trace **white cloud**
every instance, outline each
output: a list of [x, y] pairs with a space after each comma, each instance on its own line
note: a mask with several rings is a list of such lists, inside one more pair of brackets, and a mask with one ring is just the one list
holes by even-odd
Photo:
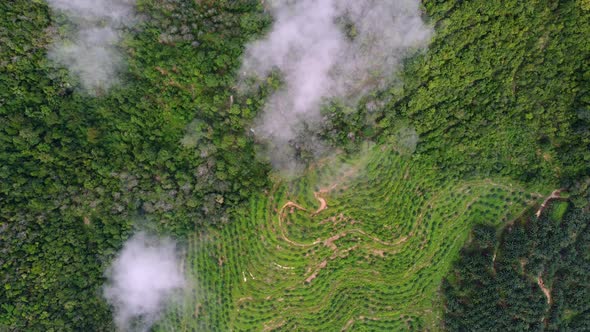
[[48, 55], [50, 59], [68, 68], [70, 72], [79, 77], [84, 88], [91, 93], [96, 93], [97, 89], [107, 89], [117, 82], [117, 74], [123, 67], [123, 59], [116, 47], [121, 38], [121, 27], [132, 25], [135, 21], [134, 10], [135, 0], [47, 0], [53, 10], [64, 13], [79, 29], [73, 36], [67, 36], [67, 40], [59, 40], [53, 43], [49, 50]]
[[[277, 168], [292, 167], [295, 161], [292, 141], [302, 134], [305, 128], [313, 130], [321, 123], [320, 107], [326, 99], [336, 99], [352, 105], [369, 92], [385, 87], [393, 81], [403, 58], [415, 51], [426, 47], [432, 35], [432, 29], [422, 21], [418, 0], [399, 0], [393, 1], [371, 0], [299, 0], [280, 0], [273, 3], [272, 11], [275, 21], [270, 32], [263, 38], [248, 45], [243, 61], [242, 72], [245, 77], [257, 76], [263, 78], [276, 68], [280, 69], [285, 81], [284, 86], [270, 97], [255, 129], [257, 136], [269, 141], [270, 159]], [[305, 143], [316, 149], [322, 149], [321, 141]]]
[[185, 278], [180, 268], [180, 260], [176, 252], [176, 247], [173, 241], [169, 239], [160, 239], [148, 236], [144, 233], [138, 233], [126, 242], [121, 252], [106, 273], [108, 282], [104, 287], [104, 295], [107, 300], [115, 309], [115, 322], [118, 328], [123, 331], [145, 331], [156, 321], [168, 303], [186, 287]]

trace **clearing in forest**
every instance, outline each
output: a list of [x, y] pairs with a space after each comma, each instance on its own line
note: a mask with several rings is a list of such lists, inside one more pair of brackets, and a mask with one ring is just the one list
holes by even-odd
[[516, 216], [529, 206], [541, 200], [542, 195], [527, 192], [516, 184], [499, 179], [480, 179], [449, 181], [440, 170], [399, 154], [390, 148], [374, 147], [361, 158], [354, 160], [335, 160], [291, 183], [277, 183], [269, 194], [252, 198], [249, 209], [242, 212], [240, 218], [219, 229], [209, 229], [191, 240], [186, 266], [193, 279], [194, 290], [160, 324], [158, 329], [164, 331], [221, 330], [247, 331], [304, 330], [332, 331], [345, 330], [413, 330], [436, 329], [441, 313], [438, 291], [440, 282], [463, 245], [474, 223], [500, 223]]

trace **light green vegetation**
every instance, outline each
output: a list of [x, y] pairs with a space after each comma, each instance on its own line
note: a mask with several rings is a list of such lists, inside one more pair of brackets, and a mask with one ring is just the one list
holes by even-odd
[[559, 222], [561, 221], [568, 208], [568, 203], [564, 201], [561, 202], [555, 203], [554, 203], [550, 212], [550, 219]]
[[209, 229], [191, 238], [186, 267], [194, 279], [194, 291], [188, 295], [178, 312], [170, 314], [160, 325], [160, 330], [176, 331], [203, 330], [281, 330], [285, 331], [306, 330], [328, 331], [345, 330], [436, 330], [441, 311], [438, 292], [440, 282], [465, 241], [473, 224], [506, 221], [522, 213], [524, 209], [538, 201], [542, 195], [529, 192], [514, 182], [503, 179], [448, 180], [440, 171], [410, 157], [401, 156], [388, 146], [375, 146], [356, 160], [333, 160], [324, 162], [301, 179], [290, 183], [279, 183], [267, 194], [256, 196], [234, 222], [221, 229]]
[[[316, 167], [294, 183], [268, 180], [269, 166], [256, 159], [257, 143], [249, 133], [271, 90], [280, 88], [280, 79], [273, 76], [253, 95], [240, 95], [235, 87], [245, 44], [263, 37], [273, 19], [260, 0], [137, 0], [136, 12], [142, 18], [118, 46], [127, 66], [117, 75], [121, 83], [93, 98], [80, 89], [80, 80], [46, 58], [49, 46], [74, 24], [50, 10], [44, 0], [0, 0], [0, 331], [113, 331], [112, 310], [100, 294], [105, 270], [137, 223], [188, 244], [186, 268], [192, 275], [194, 291], [159, 324], [160, 331], [258, 330], [280, 326], [283, 330], [381, 330], [442, 328], [439, 284], [475, 223], [502, 224], [513, 219], [532, 202], [558, 188], [566, 188], [574, 205], [584, 208], [590, 200], [590, 7], [587, 0], [490, 1], [423, 0], [424, 14], [436, 31], [427, 51], [407, 58], [396, 85], [369, 95], [367, 104], [348, 110], [330, 106], [323, 115], [328, 119], [321, 134], [331, 149], [357, 150], [360, 141], [370, 140], [381, 143], [358, 160], [342, 160]], [[322, 195], [329, 208], [311, 217], [320, 204], [313, 191], [338, 185]], [[288, 200], [301, 205], [304, 209], [280, 209]], [[384, 146], [393, 142], [404, 158]], [[491, 310], [490, 326], [496, 326], [497, 311]], [[551, 212], [553, 219], [561, 219], [558, 205]], [[590, 242], [581, 237], [580, 246]]]

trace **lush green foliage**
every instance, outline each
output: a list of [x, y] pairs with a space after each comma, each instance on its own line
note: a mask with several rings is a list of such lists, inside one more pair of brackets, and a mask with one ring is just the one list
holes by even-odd
[[344, 114], [337, 107], [331, 115], [333, 122], [326, 136], [342, 143], [348, 141], [348, 132], [357, 137], [377, 137], [386, 142], [396, 130], [400, 118], [408, 118], [419, 134], [421, 143], [416, 150], [420, 158], [434, 159], [439, 168], [461, 176], [499, 174], [514, 177], [524, 181], [542, 181], [559, 185], [569, 185], [589, 172], [590, 158], [590, 80], [590, 11], [583, 9], [582, 1], [518, 1], [466, 1], [424, 0], [425, 13], [436, 27], [435, 37], [426, 53], [408, 60], [400, 83], [389, 90], [369, 98], [366, 107]]
[[220, 229], [210, 229], [195, 236], [190, 242], [190, 250], [186, 264], [195, 282], [195, 291], [188, 294], [183, 305], [160, 324], [160, 330], [167, 331], [218, 330], [258, 331], [268, 329], [285, 331], [380, 330], [387, 331], [436, 329], [441, 311], [438, 293], [439, 284], [466, 238], [472, 224], [490, 220], [509, 220], [539, 199], [541, 195], [524, 191], [520, 186], [505, 179], [473, 179], [464, 181], [452, 180], [428, 164], [399, 154], [390, 146], [377, 146], [364, 153], [359, 160], [322, 160], [317, 167], [303, 178], [291, 183], [278, 184], [267, 194], [254, 196], [249, 209], [245, 209], [233, 223]]
[[[375, 329], [435, 327], [438, 312], [435, 299], [438, 284], [474, 222], [499, 223], [537, 197], [516, 189], [517, 185], [543, 193], [558, 186], [569, 187], [578, 206], [588, 203], [590, 152], [590, 6], [588, 0], [470, 1], [423, 0], [425, 13], [437, 30], [429, 51], [409, 57], [398, 84], [366, 98], [367, 104], [353, 110], [335, 104], [325, 110], [327, 121], [322, 136], [335, 146], [358, 152], [364, 139], [373, 139], [386, 149], [393, 145], [403, 158], [390, 151], [379, 157], [373, 150], [358, 178], [350, 179], [350, 187], [329, 193], [329, 209], [313, 217], [294, 208], [282, 230], [307, 246], [288, 246], [277, 228], [277, 209], [290, 198], [311, 210], [316, 204], [313, 185], [328, 185], [317, 178], [336, 171], [330, 168], [312, 171], [294, 184], [276, 183], [265, 196], [262, 188], [269, 188], [268, 166], [255, 158], [255, 143], [248, 130], [269, 89], [278, 87], [280, 81], [274, 76], [254, 94], [245, 96], [236, 93], [236, 72], [245, 43], [264, 31], [271, 19], [260, 0], [137, 0], [139, 19], [119, 47], [127, 63], [119, 85], [93, 96], [83, 92], [77, 79], [47, 59], [47, 46], [71, 27], [63, 16], [50, 12], [43, 0], [0, 0], [0, 329], [41, 331], [112, 330], [110, 310], [100, 295], [104, 268], [131, 233], [133, 224], [188, 238], [190, 267], [195, 274], [196, 294], [159, 327], [175, 330], [177, 321], [185, 327], [258, 329], [275, 317], [283, 329], [310, 328], [322, 317], [329, 317], [324, 326]], [[584, 309], [569, 302], [575, 280], [551, 270], [543, 281], [557, 289], [550, 309], [544, 307], [542, 293], [522, 291], [539, 306], [529, 310], [549, 310], [548, 323], [559, 324], [556, 317], [575, 325]], [[375, 238], [357, 233], [336, 240], [337, 258], [329, 246], [308, 243], [358, 228]], [[341, 215], [361, 223], [319, 224], [317, 220]], [[395, 241], [391, 236], [408, 236], [407, 244], [389, 247], [374, 239]], [[507, 276], [525, 285], [531, 281], [506, 267]], [[326, 265], [308, 285], [302, 282], [326, 259]], [[249, 272], [278, 282], [272, 285], [249, 279]], [[552, 209], [553, 218], [575, 218], [562, 210]], [[296, 268], [285, 271], [270, 262]], [[343, 281], [352, 273], [358, 277], [354, 282]]]
[[[555, 205], [539, 218], [521, 219], [506, 228], [497, 239], [495, 227], [481, 225], [475, 228], [471, 243], [462, 250], [461, 257], [443, 285], [445, 296], [445, 326], [452, 331], [478, 330], [493, 331], [531, 331], [554, 330], [584, 331], [590, 329], [590, 227], [590, 214], [579, 209], [571, 209], [563, 215], [563, 219], [554, 219], [554, 212], [561, 205]], [[548, 289], [545, 295], [542, 287]]]
[[244, 136], [245, 127], [255, 114], [257, 103], [230, 101], [242, 46], [252, 33], [259, 31], [266, 21], [256, 1], [177, 2], [173, 1], [141, 1], [138, 5], [141, 14], [146, 15], [121, 47], [127, 61], [128, 72], [121, 73], [123, 84], [95, 98], [85, 93], [65, 69], [57, 68], [46, 57], [47, 45], [62, 29], [50, 29], [52, 14], [42, 1], [3, 1], [0, 5], [0, 180], [0, 268], [0, 324], [19, 330], [109, 330], [110, 313], [100, 294], [104, 268], [129, 233], [133, 221], [180, 235], [192, 232], [196, 225], [227, 222], [230, 208], [249, 196], [251, 191], [266, 184], [266, 167], [255, 160], [252, 138]]

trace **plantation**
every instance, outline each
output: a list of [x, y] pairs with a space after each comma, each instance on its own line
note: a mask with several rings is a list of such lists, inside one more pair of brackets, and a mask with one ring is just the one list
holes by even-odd
[[542, 194], [525, 190], [521, 185], [500, 179], [477, 179], [449, 182], [442, 173], [395, 152], [391, 146], [370, 147], [360, 158], [323, 161], [303, 178], [289, 183], [279, 182], [268, 193], [255, 197], [231, 224], [221, 229], [208, 229], [191, 238], [186, 266], [193, 276], [195, 290], [185, 298], [178, 313], [169, 315], [158, 329], [165, 331], [184, 330], [285, 330], [436, 330], [442, 311], [438, 293], [439, 285], [466, 239], [473, 224], [509, 221], [542, 198]]
[[474, 230], [473, 239], [461, 253], [461, 257], [443, 284], [445, 299], [445, 310], [444, 321], [448, 331], [461, 331], [470, 328], [492, 331], [552, 330], [583, 331], [590, 329], [590, 304], [587, 299], [590, 292], [590, 262], [589, 255], [590, 220], [588, 213], [572, 207], [565, 202], [553, 201], [549, 209], [538, 217], [520, 218], [515, 224], [507, 227], [497, 237], [493, 228], [479, 227]]
[[[402, 49], [385, 83], [359, 87], [370, 90], [352, 102], [342, 95], [325, 95], [313, 121], [295, 126], [281, 120], [276, 130], [297, 132], [283, 148], [296, 153], [289, 161], [303, 168], [293, 175], [276, 168], [268, 154], [271, 138], [260, 138], [257, 125], [273, 97], [287, 90], [288, 73], [275, 68], [259, 80], [242, 78], [241, 66], [250, 45], [267, 37], [277, 19], [270, 0], [79, 0], [0, 0], [0, 331], [113, 331], [121, 328], [113, 317], [121, 309], [104, 298], [104, 286], [110, 276], [109, 268], [131, 236], [141, 231], [174, 239], [188, 288], [162, 312], [157, 310], [152, 331], [287, 331], [588, 330], [589, 304], [590, 109], [590, 2], [586, 0], [474, 1], [432, 0], [398, 2], [415, 7], [417, 21], [432, 33], [427, 44]], [[115, 58], [94, 59], [104, 66], [115, 62], [114, 75], [88, 89], [85, 76], [67, 61], [57, 61], [55, 54], [80, 44], [78, 31], [109, 28], [116, 29], [116, 42], [100, 51]], [[124, 7], [128, 16], [78, 17], [59, 6], [106, 3]], [[350, 42], [360, 30], [348, 16], [334, 19]], [[368, 0], [338, 0], [333, 3], [372, 3]], [[78, 50], [93, 50], [94, 43], [83, 44]], [[81, 70], [99, 66], [91, 60]]]

